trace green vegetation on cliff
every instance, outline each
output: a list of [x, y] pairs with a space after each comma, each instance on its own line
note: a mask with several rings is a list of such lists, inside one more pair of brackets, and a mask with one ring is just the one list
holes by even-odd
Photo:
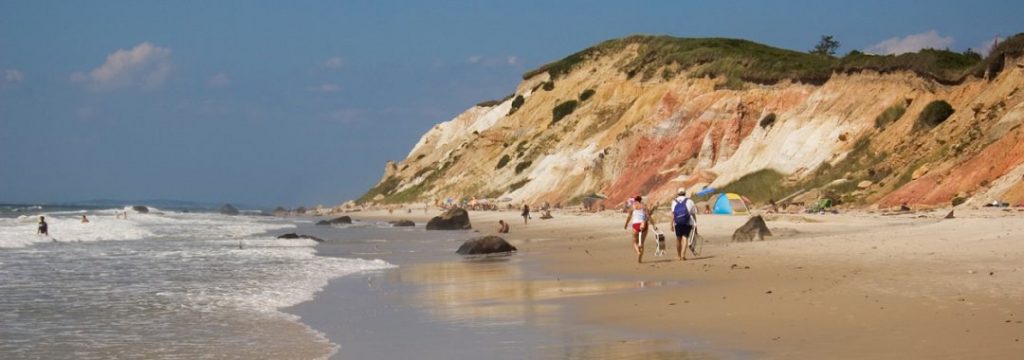
[[987, 71], [998, 72], [1002, 70], [1004, 55], [1018, 55], [1024, 53], [1024, 34], [1018, 34], [1007, 39], [995, 47], [989, 57], [983, 59], [976, 53], [959, 53], [946, 50], [926, 49], [917, 52], [898, 55], [869, 55], [856, 50], [841, 58], [818, 55], [773, 47], [745, 40], [720, 38], [680, 38], [668, 36], [636, 35], [606, 41], [525, 73], [522, 78], [526, 79], [547, 72], [553, 80], [567, 75], [589, 60], [617, 53], [631, 46], [636, 45], [636, 54], [617, 64], [618, 68], [630, 78], [638, 76], [643, 80], [649, 80], [658, 75], [667, 81], [685, 69], [691, 77], [712, 77], [725, 79], [728, 88], [735, 88], [740, 81], [764, 84], [772, 84], [784, 80], [820, 84], [828, 80], [834, 72], [853, 73], [868, 70], [886, 73], [906, 70], [944, 84], [959, 83], [970, 75], [981, 76]]

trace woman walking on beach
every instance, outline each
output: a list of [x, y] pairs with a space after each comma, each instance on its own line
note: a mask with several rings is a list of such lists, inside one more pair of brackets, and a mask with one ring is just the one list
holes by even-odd
[[[648, 210], [642, 201], [642, 196], [636, 196], [633, 200], [632, 208], [628, 214], [624, 225], [624, 229], [631, 225], [633, 232], [631, 239], [635, 251], [637, 255], [637, 262], [642, 264], [642, 258], [644, 250], [643, 245], [647, 235], [647, 231], [648, 227], [651, 223], [651, 218]], [[655, 224], [653, 229], [658, 230]]]
[[528, 204], [524, 204], [522, 210], [522, 216], [524, 219], [524, 225], [527, 224], [530, 217], [530, 208]]

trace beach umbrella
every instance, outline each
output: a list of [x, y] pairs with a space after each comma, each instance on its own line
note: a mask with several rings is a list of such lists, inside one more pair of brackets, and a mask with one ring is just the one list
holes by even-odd
[[701, 190], [696, 193], [696, 196], [705, 196], [716, 192], [717, 190], [713, 188], [707, 187]]

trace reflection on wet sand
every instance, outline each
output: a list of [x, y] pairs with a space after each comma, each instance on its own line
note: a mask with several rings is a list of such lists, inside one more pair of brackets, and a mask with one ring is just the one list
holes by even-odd
[[536, 348], [546, 358], [573, 359], [615, 358], [620, 359], [692, 359], [706, 357], [680, 351], [678, 342], [663, 340], [625, 340], [594, 336], [593, 331], [582, 331], [565, 326], [562, 308], [568, 304], [563, 299], [662, 286], [662, 282], [640, 282], [600, 280], [531, 278], [520, 262], [513, 258], [486, 258], [473, 260], [416, 265], [395, 269], [389, 273], [389, 281], [414, 285], [412, 305], [422, 309], [437, 321], [473, 327], [508, 326], [527, 326], [541, 330], [550, 337], [560, 339], [553, 344]]
[[512, 261], [485, 260], [437, 263], [401, 268], [393, 273], [394, 281], [421, 285], [415, 296], [417, 303], [426, 305], [431, 315], [442, 321], [465, 323], [476, 326], [530, 323], [540, 325], [552, 325], [558, 305], [550, 301], [573, 296], [592, 295], [635, 288], [639, 285], [633, 282], [545, 279], [529, 279], [519, 265]]

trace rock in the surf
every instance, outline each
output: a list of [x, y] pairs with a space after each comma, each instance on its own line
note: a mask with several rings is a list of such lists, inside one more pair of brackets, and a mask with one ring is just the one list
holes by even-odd
[[313, 236], [302, 234], [290, 233], [286, 233], [276, 237], [279, 239], [306, 239], [313, 240], [317, 242], [324, 242], [324, 240]]
[[763, 218], [759, 215], [752, 217], [742, 226], [735, 231], [732, 238], [732, 241], [737, 242], [742, 242], [753, 241], [755, 237], [763, 241], [765, 236], [772, 236], [772, 234], [768, 228]]
[[517, 251], [517, 248], [513, 246], [500, 237], [491, 235], [492, 236], [479, 237], [467, 240], [458, 248], [457, 253], [463, 255], [491, 254], [494, 253], [508, 253]]
[[219, 208], [219, 212], [222, 214], [227, 215], [239, 215], [239, 211], [236, 208], [229, 204], [225, 204]]
[[144, 213], [149, 213], [149, 208], [145, 206], [141, 205], [136, 205], [132, 206], [132, 208], [135, 212], [146, 214]]
[[352, 224], [352, 219], [348, 216], [343, 216], [328, 220], [322, 220], [316, 223], [316, 225], [326, 226], [333, 225]]
[[414, 227], [415, 223], [410, 220], [405, 219], [401, 220], [394, 221], [388, 222], [394, 227]]
[[465, 230], [472, 229], [467, 210], [459, 208], [455, 208], [445, 212], [444, 214], [434, 217], [427, 223], [426, 228], [428, 230]]

